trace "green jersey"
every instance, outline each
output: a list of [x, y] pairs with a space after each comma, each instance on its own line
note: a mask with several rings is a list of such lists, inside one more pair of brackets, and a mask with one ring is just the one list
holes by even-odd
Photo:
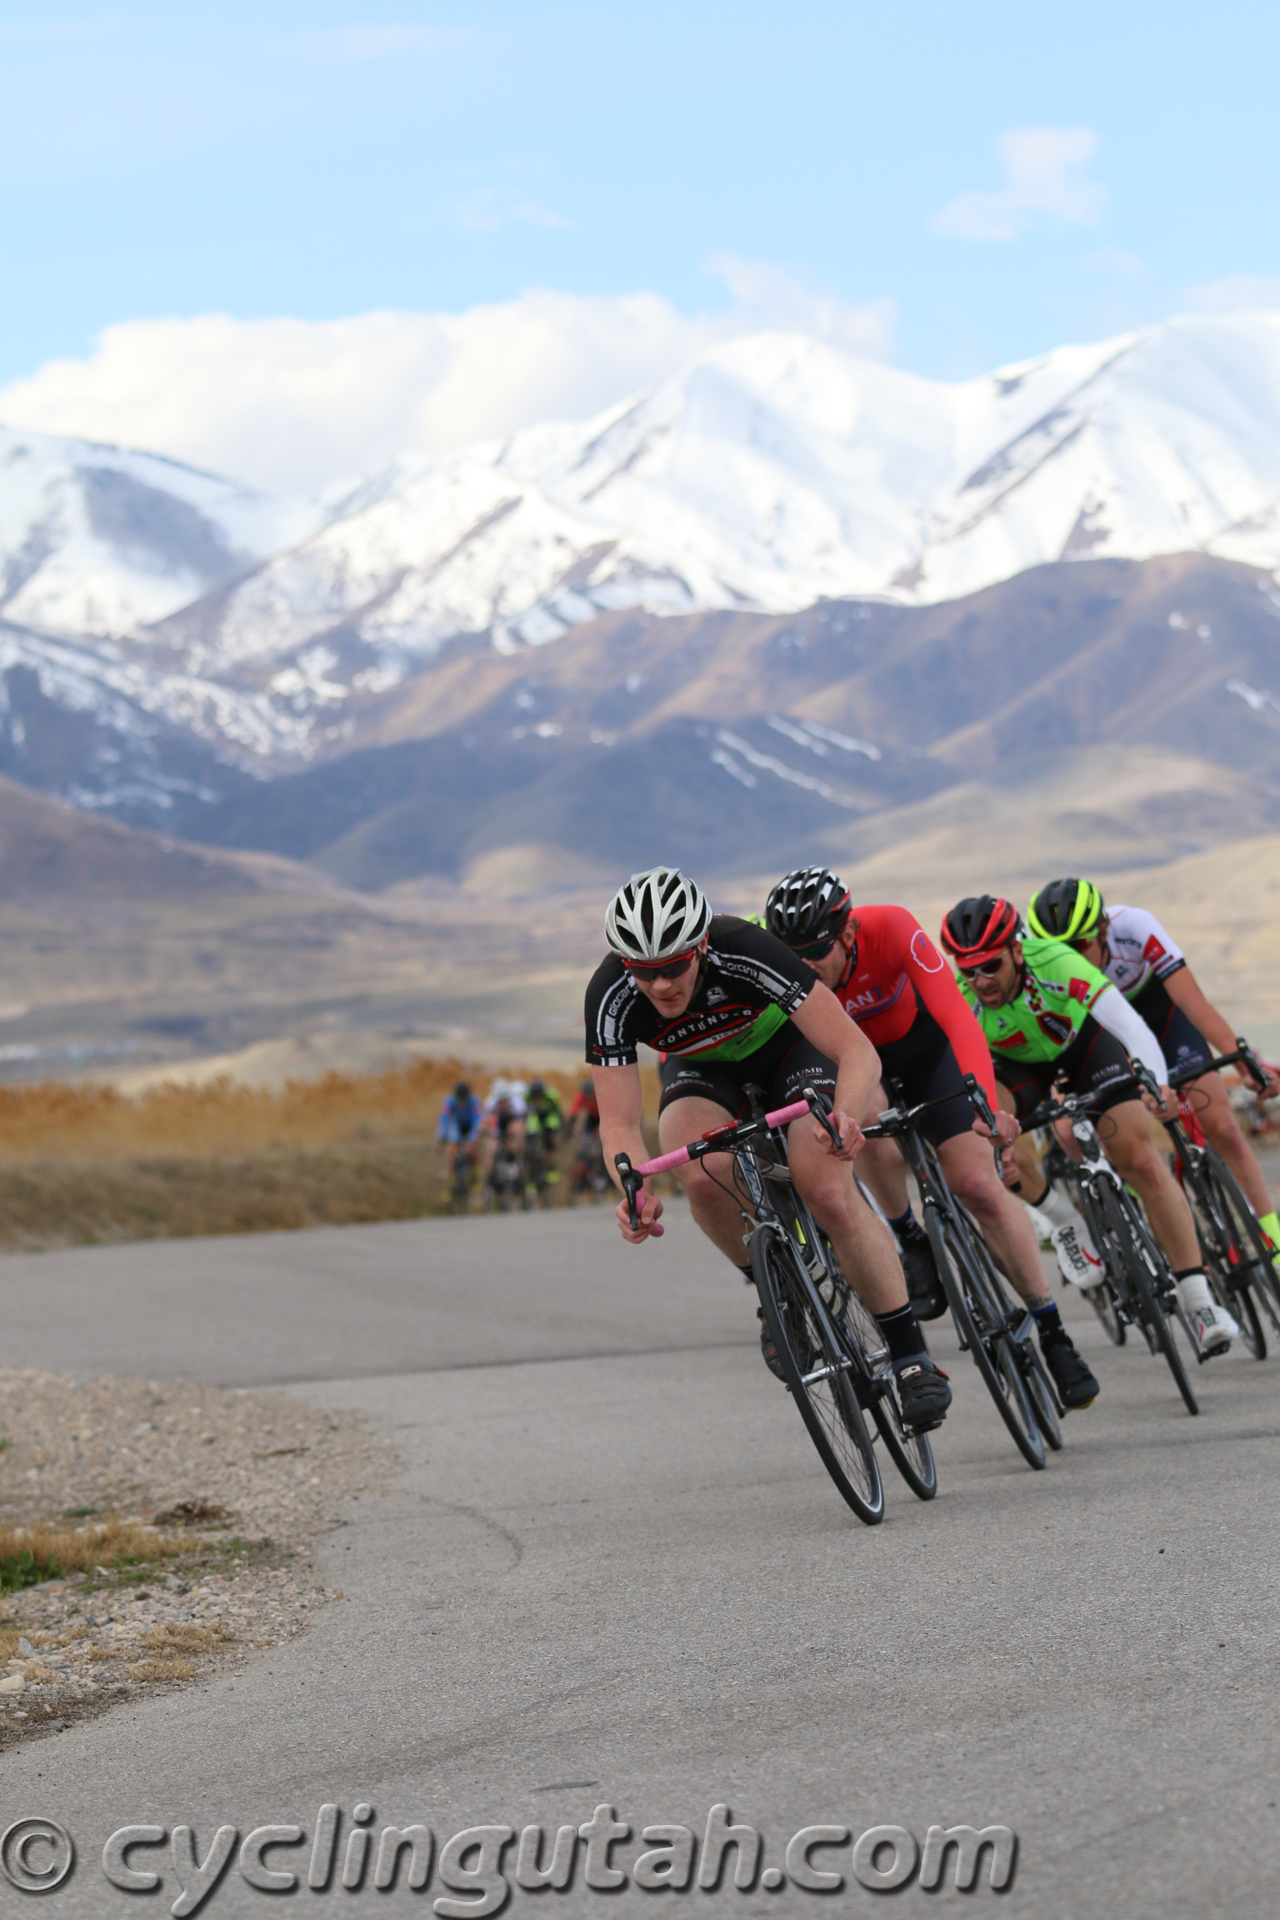
[[958, 982], [962, 993], [973, 1009], [993, 1057], [1040, 1063], [1052, 1061], [1074, 1040], [1097, 999], [1110, 985], [1103, 973], [1062, 941], [1027, 937], [1023, 942], [1023, 988], [1009, 1004], [998, 1008], [984, 1008], [977, 1000], [971, 984], [961, 977]]

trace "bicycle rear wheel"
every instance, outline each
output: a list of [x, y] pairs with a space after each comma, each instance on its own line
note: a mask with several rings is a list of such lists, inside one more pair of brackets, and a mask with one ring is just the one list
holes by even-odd
[[925, 1223], [961, 1345], [967, 1347], [1016, 1446], [1032, 1469], [1043, 1470], [1046, 1460], [1044, 1439], [1025, 1386], [1021, 1369], [1000, 1304], [1000, 1291], [987, 1276], [983, 1261], [990, 1261], [981, 1242], [972, 1238], [955, 1219], [932, 1205], [926, 1205]]
[[1137, 1315], [1150, 1345], [1164, 1356], [1189, 1414], [1196, 1415], [1200, 1410], [1177, 1348], [1160, 1296], [1174, 1291], [1173, 1279], [1131, 1203], [1108, 1181], [1100, 1185], [1099, 1206], [1105, 1224], [1104, 1231], [1114, 1258], [1123, 1265]]
[[1047, 1446], [1055, 1452], [1062, 1449], [1063, 1443], [1055, 1393], [1047, 1375], [1042, 1357], [1033, 1344], [1029, 1329], [1024, 1339], [1021, 1335], [1014, 1340], [1015, 1349], [1020, 1347], [1027, 1393], [1038, 1425]]
[[815, 1447], [839, 1493], [856, 1515], [868, 1526], [881, 1522], [884, 1512], [884, 1493], [875, 1454], [850, 1377], [852, 1366], [824, 1310], [816, 1300], [789, 1242], [772, 1226], [760, 1226], [752, 1236], [750, 1246], [752, 1268], [766, 1324], [792, 1394]]
[[927, 1433], [913, 1433], [904, 1427], [881, 1332], [873, 1316], [859, 1297], [851, 1290], [844, 1316], [844, 1335], [860, 1349], [865, 1369], [865, 1404], [895, 1466], [916, 1497], [926, 1501], [934, 1498], [937, 1490], [936, 1466]]

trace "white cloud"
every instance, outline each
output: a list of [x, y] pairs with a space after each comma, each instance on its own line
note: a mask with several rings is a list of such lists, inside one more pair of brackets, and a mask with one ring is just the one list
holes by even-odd
[[1088, 129], [1031, 128], [1006, 132], [996, 145], [1005, 170], [1005, 186], [993, 192], [964, 192], [941, 209], [931, 222], [935, 233], [972, 241], [1011, 241], [1020, 237], [1044, 215], [1070, 224], [1089, 225], [1096, 223], [1105, 201], [1105, 188], [1085, 177], [1085, 170], [1099, 149], [1098, 135]]
[[[243, 321], [221, 315], [126, 322], [105, 329], [86, 358], [54, 360], [0, 392], [0, 421], [19, 428], [75, 435], [157, 451], [270, 490], [313, 492], [339, 478], [370, 472], [403, 452], [441, 453], [549, 419], [580, 419], [672, 374], [704, 348], [760, 326], [763, 280], [756, 282], [756, 304], [747, 304], [744, 278], [738, 308], [727, 314], [686, 317], [659, 295], [581, 296], [542, 291], [457, 314], [380, 312], [325, 322], [279, 319]], [[840, 309], [835, 302], [804, 315], [772, 313], [772, 323], [824, 334], [865, 354], [884, 346], [885, 308]]]
[[1238, 274], [1192, 289], [1187, 297], [1193, 308], [1203, 311], [1225, 312], [1240, 311], [1268, 311], [1280, 308], [1280, 275], [1252, 275]]
[[740, 306], [744, 319], [760, 327], [809, 334], [851, 353], [874, 359], [886, 359], [891, 351], [895, 308], [892, 300], [882, 299], [854, 308], [778, 266], [746, 260], [731, 252], [719, 252], [706, 261], [707, 269], [721, 279]]

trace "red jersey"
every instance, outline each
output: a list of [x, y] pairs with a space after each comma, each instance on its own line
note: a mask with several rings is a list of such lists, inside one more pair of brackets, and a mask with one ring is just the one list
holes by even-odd
[[958, 989], [954, 976], [917, 920], [906, 909], [891, 904], [856, 907], [853, 912], [858, 957], [849, 977], [834, 991], [842, 1006], [879, 1050], [907, 1037], [923, 1005], [949, 1039], [962, 1073], [972, 1073], [982, 1086], [994, 1110], [997, 1099], [991, 1056], [978, 1021]]

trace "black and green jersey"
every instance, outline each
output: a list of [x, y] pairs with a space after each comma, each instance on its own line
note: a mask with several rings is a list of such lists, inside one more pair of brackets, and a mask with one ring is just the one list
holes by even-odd
[[972, 1008], [994, 1057], [1040, 1063], [1052, 1061], [1073, 1041], [1100, 995], [1110, 986], [1105, 975], [1064, 942], [1027, 937], [1023, 942], [1023, 985], [1012, 1002], [1000, 1008], [985, 1008], [978, 1002], [970, 983], [960, 977], [958, 985]]

